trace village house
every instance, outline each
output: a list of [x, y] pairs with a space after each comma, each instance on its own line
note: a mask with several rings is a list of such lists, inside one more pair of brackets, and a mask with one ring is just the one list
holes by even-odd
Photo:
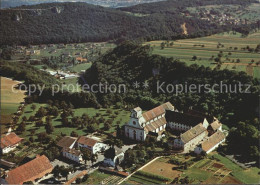
[[212, 135], [204, 141], [198, 146], [195, 148], [194, 152], [197, 154], [201, 154], [201, 152], [205, 152], [207, 154], [214, 150], [225, 141], [225, 134], [223, 132], [219, 131], [218, 131]]
[[161, 105], [151, 110], [144, 113], [142, 113], [142, 109], [139, 107], [137, 107], [131, 111], [130, 121], [129, 122], [125, 124], [124, 128], [125, 132], [125, 136], [128, 138], [139, 141], [144, 141], [146, 138], [149, 132], [152, 132], [157, 134], [158, 136], [158, 140], [161, 136], [162, 138], [162, 134], [165, 130], [166, 126], [166, 121], [165, 116], [166, 110], [173, 111], [175, 110], [174, 106], [169, 102], [166, 103]]
[[208, 133], [206, 128], [204, 127], [202, 123], [201, 123], [197, 125], [184, 133], [180, 135], [180, 137], [175, 139], [174, 142], [174, 147], [177, 148], [182, 149], [186, 152], [190, 150], [191, 149], [195, 146], [206, 137]]
[[66, 136], [64, 137], [60, 140], [58, 141], [57, 146], [61, 147], [62, 148], [68, 148], [72, 149], [74, 146], [77, 140], [77, 138], [75, 137]]
[[48, 158], [44, 155], [41, 156], [38, 156], [34, 159], [33, 160], [22, 165], [14, 169], [7, 172], [5, 180], [6, 180], [8, 184], [22, 184], [29, 181], [35, 182], [53, 171], [53, 167]]
[[62, 153], [63, 157], [67, 158], [78, 163], [81, 163], [83, 161], [82, 156], [82, 154], [80, 150], [77, 150], [73, 148], [64, 147], [62, 151]]
[[112, 167], [116, 167], [118, 165], [122, 162], [124, 158], [124, 154], [123, 150], [115, 146], [113, 147], [112, 147], [105, 151], [105, 155], [104, 153], [105, 158], [103, 162], [104, 166]]
[[84, 136], [80, 136], [77, 141], [77, 146], [79, 147], [86, 148], [91, 151], [92, 154], [95, 154], [99, 152], [105, 151], [108, 147], [109, 146], [105, 144], [100, 142], [99, 141], [89, 137]]
[[18, 136], [13, 132], [6, 134], [5, 136], [1, 138], [1, 152], [4, 153], [2, 154], [7, 153], [13, 150], [22, 142], [23, 138], [21, 138]]

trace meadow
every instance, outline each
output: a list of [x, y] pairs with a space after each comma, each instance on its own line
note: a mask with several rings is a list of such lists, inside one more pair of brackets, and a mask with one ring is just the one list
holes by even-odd
[[[189, 65], [194, 64], [203, 65], [206, 67], [216, 68], [217, 64], [212, 58], [216, 58], [221, 51], [222, 55], [222, 60], [221, 69], [226, 69], [238, 71], [243, 71], [250, 75], [260, 79], [260, 65], [256, 65], [260, 60], [260, 53], [251, 53], [246, 50], [241, 49], [246, 47], [255, 48], [260, 42], [260, 32], [258, 32], [251, 34], [247, 37], [243, 37], [238, 33], [229, 33], [223, 33], [210, 36], [192, 39], [186, 39], [173, 41], [169, 41], [169, 43], [173, 42], [173, 46], [167, 46], [167, 44], [163, 50], [161, 47], [161, 43], [167, 41], [154, 41], [144, 43], [149, 44], [153, 49], [153, 54], [156, 54], [168, 57], [172, 57], [188, 64]], [[195, 55], [197, 58], [195, 61], [193, 58]], [[241, 61], [237, 62], [238, 58]], [[252, 60], [254, 61], [252, 64]]]
[[[104, 123], [101, 123], [98, 125], [100, 130], [101, 128], [106, 133], [112, 133], [116, 131], [116, 128], [118, 124], [121, 126], [125, 124], [129, 119], [129, 112], [124, 110], [118, 109], [111, 107], [111, 113], [107, 113], [107, 109], [101, 108], [102, 109], [88, 108], [83, 108], [73, 109], [74, 114], [74, 118], [76, 116], [82, 117], [82, 114], [86, 113], [89, 117], [96, 117], [98, 120], [101, 116], [106, 120], [111, 119], [111, 115], [116, 113], [117, 112], [118, 113], [116, 117], [113, 120], [111, 128], [108, 130], [104, 130]], [[70, 135], [72, 131], [73, 131], [79, 135], [86, 135], [91, 133], [86, 129], [88, 128], [82, 129], [75, 127], [67, 127], [62, 125], [60, 114], [58, 116], [54, 118], [53, 116], [52, 120], [52, 124], [54, 128], [54, 132], [50, 134], [51, 137], [55, 139], [58, 135], [63, 134]], [[37, 134], [46, 131], [44, 125], [39, 127], [36, 127], [35, 123], [27, 121], [25, 130], [20, 136], [28, 139], [32, 136], [35, 140], [37, 139]], [[30, 116], [34, 116], [40, 107], [46, 107], [49, 105], [45, 104], [41, 104], [35, 103], [33, 104], [36, 105], [36, 109], [34, 110], [31, 109], [31, 105], [27, 105], [24, 110], [24, 113], [21, 115], [20, 120], [21, 122], [24, 115], [28, 120]], [[42, 117], [42, 121], [45, 122], [46, 117]], [[34, 130], [34, 134], [32, 135], [32, 130]], [[99, 116], [98, 117], [95, 115], [99, 114]]]
[[25, 95], [25, 91], [17, 91], [17, 93], [13, 92], [12, 87], [15, 86], [21, 82], [15, 81], [14, 81], [11, 79], [3, 77], [1, 77], [1, 133], [2, 133], [6, 132], [7, 128], [4, 126], [12, 121], [12, 115], [17, 112], [18, 107], [19, 107], [21, 102], [24, 102]]

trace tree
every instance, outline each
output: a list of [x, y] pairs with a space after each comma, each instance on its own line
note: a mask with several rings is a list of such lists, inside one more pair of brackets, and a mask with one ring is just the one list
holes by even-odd
[[17, 129], [18, 131], [23, 132], [25, 131], [25, 127], [26, 125], [24, 121], [22, 121], [19, 125]]
[[84, 159], [85, 165], [87, 161], [91, 160], [91, 153], [88, 149], [84, 148], [81, 148], [82, 156], [83, 161]]
[[161, 49], [164, 49], [165, 47], [165, 42], [162, 42], [161, 45]]
[[47, 133], [46, 132], [42, 132], [37, 135], [38, 137], [38, 142], [39, 140], [42, 144], [46, 139], [47, 137]]
[[54, 177], [54, 178], [58, 178], [59, 180], [60, 176], [60, 166], [58, 165], [56, 166], [55, 166], [52, 172]]
[[90, 159], [92, 163], [93, 166], [93, 163], [97, 161], [97, 156], [98, 158], [97, 154], [92, 154], [91, 157], [91, 159]]
[[31, 108], [33, 112], [36, 108], [36, 105], [34, 104], [33, 105], [32, 103]]
[[192, 58], [192, 60], [196, 61], [197, 60], [197, 56], [194, 55]]
[[76, 180], [76, 184], [80, 184], [82, 181], [82, 179], [81, 178], [77, 178]]
[[49, 135], [50, 134], [54, 131], [54, 127], [52, 126], [51, 122], [48, 122], [45, 126], [46, 131]]
[[111, 127], [111, 125], [107, 122], [105, 122], [104, 127], [104, 128], [107, 132]]
[[60, 169], [60, 173], [62, 176], [63, 177], [67, 178], [65, 179], [68, 180], [68, 176], [69, 172], [70, 172], [68, 168], [63, 167], [61, 168]]
[[45, 108], [44, 107], [40, 107], [38, 111], [36, 112], [35, 116], [41, 118], [45, 116], [46, 116], [47, 112]]
[[78, 137], [78, 134], [74, 131], [72, 131], [70, 135], [72, 137]]

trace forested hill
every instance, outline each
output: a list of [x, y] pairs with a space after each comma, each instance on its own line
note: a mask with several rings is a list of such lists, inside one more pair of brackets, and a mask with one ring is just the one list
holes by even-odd
[[148, 14], [162, 12], [174, 12], [176, 13], [180, 11], [184, 10], [188, 7], [206, 6], [209, 5], [238, 5], [245, 6], [251, 3], [254, 3], [258, 1], [256, 0], [166, 0], [168, 1], [157, 2], [146, 4], [141, 4], [129, 7], [126, 7], [120, 8], [120, 10], [138, 13], [144, 13]]
[[12, 9], [0, 10], [0, 45], [9, 44], [32, 44], [55, 43], [83, 42], [90, 41], [102, 41], [115, 40], [136, 39], [141, 38], [148, 39], [165, 39], [185, 37], [185, 36], [181, 27], [185, 22], [189, 36], [201, 36], [217, 32], [222, 30], [222, 28], [214, 24], [210, 24], [209, 22], [195, 18], [184, 17], [177, 12], [173, 13], [157, 13], [149, 15], [136, 15], [119, 10], [81, 3], [51, 3], [49, 4], [42, 4], [30, 6], [24, 6]]

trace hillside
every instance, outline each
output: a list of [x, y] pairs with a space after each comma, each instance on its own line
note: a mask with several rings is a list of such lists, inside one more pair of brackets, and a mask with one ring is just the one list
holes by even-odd
[[130, 6], [142, 3], [147, 3], [152, 2], [163, 1], [161, 0], [73, 0], [75, 1], [71, 0], [2, 0], [1, 8], [7, 8], [20, 6], [25, 5], [31, 5], [43, 3], [62, 2], [83, 2], [91, 4], [103, 6], [108, 7], [121, 7]]
[[172, 13], [158, 13], [147, 16], [138, 16], [127, 13], [120, 10], [91, 5], [84, 3], [51, 3], [29, 6], [23, 6], [18, 8], [12, 9], [1, 10], [0, 24], [1, 28], [0, 33], [0, 45], [7, 44], [32, 44], [55, 43], [61, 43], [95, 41], [122, 40], [143, 38], [148, 40], [185, 37], [182, 33], [183, 31], [181, 27], [185, 22], [189, 36], [201, 36], [222, 31], [222, 28], [215, 24], [211, 24], [207, 21], [194, 18], [184, 17], [178, 14], [178, 12]]

